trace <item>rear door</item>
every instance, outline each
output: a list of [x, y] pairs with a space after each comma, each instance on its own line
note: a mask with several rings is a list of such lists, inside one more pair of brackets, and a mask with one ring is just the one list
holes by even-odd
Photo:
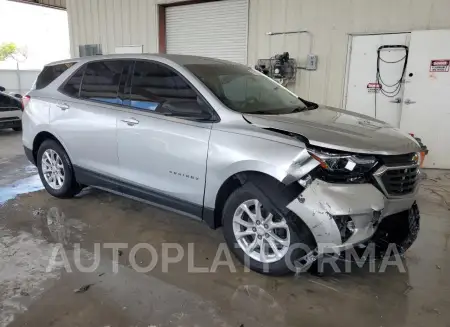
[[118, 176], [118, 164], [116, 130], [116, 113], [122, 102], [119, 90], [122, 78], [126, 79], [130, 62], [125, 60], [103, 60], [90, 62], [77, 70], [60, 89], [61, 97], [52, 102], [50, 112], [50, 122], [52, 129], [63, 142], [76, 169], [83, 169], [85, 172], [109, 176]]
[[203, 111], [211, 113], [210, 109], [206, 106], [195, 90], [177, 72], [157, 62], [145, 61], [136, 61], [131, 83], [130, 98], [126, 103], [129, 108], [120, 112], [117, 118], [117, 139], [121, 178], [128, 183], [128, 194], [131, 190], [134, 195], [199, 216], [202, 210], [205, 180], [208, 145], [212, 123], [196, 120]]

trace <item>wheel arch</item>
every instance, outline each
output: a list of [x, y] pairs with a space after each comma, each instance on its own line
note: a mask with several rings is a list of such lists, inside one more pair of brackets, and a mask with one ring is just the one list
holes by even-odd
[[[282, 206], [290, 200], [280, 201], [281, 197], [286, 197], [286, 199], [291, 199], [301, 193], [303, 189], [298, 183], [293, 183], [289, 185], [282, 184], [282, 178], [279, 179], [263, 171], [245, 170], [233, 174], [224, 181], [217, 191], [214, 203], [214, 207], [209, 214], [205, 215], [204, 218], [210, 227], [215, 229], [222, 226], [222, 214], [225, 203], [231, 194], [238, 188], [247, 183], [253, 183], [258, 189], [263, 190], [268, 198], [274, 198], [274, 202], [276, 202], [278, 206]], [[285, 210], [282, 207], [281, 210]]]
[[40, 131], [35, 137], [33, 141], [32, 149], [32, 153], [34, 161], [37, 165], [37, 155], [39, 148], [42, 144], [44, 142], [49, 139], [53, 140], [59, 144], [66, 152], [70, 159], [70, 155], [68, 154], [66, 149], [60, 140], [53, 134], [49, 132], [45, 131]]

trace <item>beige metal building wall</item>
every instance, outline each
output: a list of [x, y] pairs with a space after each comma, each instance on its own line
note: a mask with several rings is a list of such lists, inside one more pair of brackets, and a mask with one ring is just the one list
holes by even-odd
[[[248, 64], [254, 64], [258, 58], [267, 58], [277, 53], [287, 51], [303, 65], [307, 52], [317, 53], [319, 59], [318, 70], [310, 72], [299, 70], [295, 91], [300, 95], [311, 100], [338, 107], [342, 105], [349, 34], [366, 33], [404, 32], [427, 29], [450, 29], [450, 21], [448, 17], [450, 6], [450, 0], [268, 0], [249, 0]], [[158, 13], [157, 4], [176, 1], [165, 0], [67, 0], [71, 41], [72, 55], [78, 55], [78, 45], [100, 43], [104, 53], [113, 53], [116, 46], [127, 45], [144, 45], [144, 52], [158, 52]], [[300, 29], [309, 30], [309, 34], [299, 34], [268, 36], [266, 32], [281, 32]]]

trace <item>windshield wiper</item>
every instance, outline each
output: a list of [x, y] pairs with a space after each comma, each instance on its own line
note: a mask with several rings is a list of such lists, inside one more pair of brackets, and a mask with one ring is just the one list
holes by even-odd
[[298, 107], [294, 108], [292, 112], [290, 113], [295, 113], [300, 112], [307, 111], [319, 108], [317, 104], [312, 104], [314, 105], [303, 107]]
[[303, 106], [301, 107], [297, 107], [292, 110], [291, 113], [295, 113], [300, 112], [307, 110], [308, 107], [303, 107]]
[[268, 115], [279, 114], [277, 113], [269, 112], [267, 111], [259, 110], [259, 111], [243, 112], [245, 114], [255, 114]]

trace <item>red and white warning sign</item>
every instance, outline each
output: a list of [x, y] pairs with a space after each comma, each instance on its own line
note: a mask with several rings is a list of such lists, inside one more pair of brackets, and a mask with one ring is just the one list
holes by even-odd
[[430, 72], [449, 72], [450, 63], [450, 59], [441, 59], [439, 60], [431, 60], [430, 68]]
[[369, 83], [368, 82], [367, 87], [368, 92], [379, 93], [382, 88], [381, 84], [379, 83]]

